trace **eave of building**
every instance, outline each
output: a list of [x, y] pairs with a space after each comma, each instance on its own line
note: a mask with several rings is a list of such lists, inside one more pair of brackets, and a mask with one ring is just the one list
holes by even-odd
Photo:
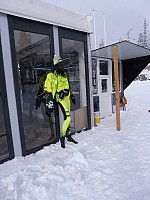
[[92, 20], [93, 20], [91, 15], [83, 15], [60, 8], [41, 1], [39, 0], [0, 0], [0, 12], [2, 13], [20, 17], [37, 21], [55, 25], [80, 31], [90, 33], [92, 33], [93, 29]]
[[92, 56], [97, 57], [112, 59], [113, 59], [113, 46], [117, 46], [118, 52], [118, 59], [120, 60], [124, 60], [133, 59], [146, 56], [150, 56], [150, 50], [133, 43], [127, 41], [124, 41], [120, 42], [103, 47], [92, 51]]

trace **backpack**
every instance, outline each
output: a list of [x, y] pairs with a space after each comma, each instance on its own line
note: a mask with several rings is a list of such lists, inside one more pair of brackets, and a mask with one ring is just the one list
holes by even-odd
[[46, 72], [45, 74], [41, 75], [39, 79], [38, 87], [38, 91], [35, 104], [35, 108], [38, 109], [40, 106], [42, 101], [43, 102], [45, 103], [45, 97], [44, 84], [47, 77], [47, 76]]

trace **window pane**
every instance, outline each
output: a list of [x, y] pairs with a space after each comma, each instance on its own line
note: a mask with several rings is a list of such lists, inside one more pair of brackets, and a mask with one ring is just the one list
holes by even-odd
[[104, 93], [108, 91], [107, 88], [107, 79], [102, 79], [101, 81], [102, 89], [102, 93]]
[[77, 100], [77, 103], [74, 107], [72, 104], [72, 108], [73, 110], [79, 108], [87, 106], [86, 97], [86, 92], [85, 73], [85, 69], [84, 50], [84, 42], [81, 42], [73, 40], [66, 39], [62, 39], [63, 45], [63, 58], [65, 61], [65, 68], [67, 73], [69, 77], [70, 84], [74, 94], [75, 95]]
[[97, 59], [96, 58], [92, 58], [92, 80], [93, 90], [93, 94], [97, 94], [98, 93], [97, 84]]
[[0, 86], [0, 160], [4, 160], [3, 159], [9, 158], [8, 146], [7, 139], [6, 131], [5, 126], [4, 117], [3, 108], [2, 101], [2, 97], [1, 84]]
[[37, 94], [43, 86], [46, 75], [50, 70], [51, 68], [49, 64], [50, 58], [50, 49], [49, 51], [50, 44], [48, 35], [43, 35], [34, 33], [26, 32], [16, 30], [14, 31], [15, 39], [16, 53], [17, 57], [18, 67], [18, 81], [20, 88], [20, 92], [22, 108], [22, 114], [24, 130], [26, 150], [28, 150], [42, 145], [52, 140], [56, 139], [55, 126], [55, 120], [54, 113], [50, 114], [46, 113], [44, 104], [45, 100], [44, 97], [38, 99], [40, 102], [40, 108], [36, 109], [35, 105], [37, 98]]
[[99, 110], [99, 96], [93, 96], [93, 100], [94, 108], [94, 112], [98, 112]]
[[[115, 92], [115, 83], [114, 70], [114, 63], [112, 60], [112, 92]], [[120, 85], [120, 62], [118, 62], [118, 74], [119, 78], [118, 76], [119, 80], [119, 87]], [[120, 87], [119, 89], [121, 89]]]
[[[87, 127], [87, 107], [86, 90], [86, 86], [85, 67], [84, 46], [84, 42], [80, 41], [72, 40], [63, 38], [62, 41], [62, 48], [63, 58], [65, 62], [64, 67], [69, 77], [69, 80], [71, 88], [76, 100], [76, 104], [73, 104], [71, 101], [71, 111], [74, 111], [80, 108], [79, 113], [81, 112], [84, 116], [86, 125], [85, 127]], [[72, 115], [72, 124], [75, 119], [74, 120]], [[81, 125], [77, 124], [79, 130], [80, 129], [79, 126]]]
[[101, 60], [99, 62], [100, 71], [100, 75], [108, 75], [108, 62], [109, 61]]

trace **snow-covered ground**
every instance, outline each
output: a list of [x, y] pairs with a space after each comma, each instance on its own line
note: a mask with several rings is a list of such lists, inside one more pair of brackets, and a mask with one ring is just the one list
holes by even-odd
[[80, 142], [77, 145], [67, 142], [65, 150], [61, 148], [59, 143], [46, 147], [42, 150], [34, 154], [25, 157], [18, 157], [13, 160], [0, 165], [0, 199], [5, 200], [149, 200], [150, 198], [150, 114], [148, 111], [150, 108], [150, 81], [136, 81], [131, 84], [125, 92], [128, 102], [127, 111], [121, 111], [121, 131], [116, 131], [115, 114], [107, 118], [103, 119], [98, 127], [95, 127], [91, 130], [75, 134], [74, 138]]
[[150, 71], [146, 69], [145, 69], [140, 73], [139, 77], [141, 75], [145, 75], [145, 76], [149, 81], [150, 79]]

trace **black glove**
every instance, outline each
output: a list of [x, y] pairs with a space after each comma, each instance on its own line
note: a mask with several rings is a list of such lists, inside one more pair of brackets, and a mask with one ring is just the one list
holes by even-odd
[[48, 109], [53, 110], [54, 108], [54, 102], [52, 101], [50, 101], [46, 103], [47, 110]]
[[69, 89], [64, 89], [63, 91], [65, 96], [68, 96], [69, 94]]
[[64, 98], [64, 93], [62, 89], [59, 93], [59, 98], [62, 99]]
[[74, 105], [75, 103], [76, 105], [76, 101], [75, 98], [73, 94], [72, 93], [70, 97]]
[[66, 96], [70, 95], [69, 94], [69, 90], [67, 89], [63, 89], [65, 90], [61, 90], [59, 93], [59, 98], [62, 99]]
[[54, 109], [54, 104], [53, 100], [52, 95], [53, 94], [49, 93], [45, 96], [47, 96], [46, 99], [46, 103], [45, 107], [46, 105], [46, 109], [49, 113], [49, 110], [51, 113]]

